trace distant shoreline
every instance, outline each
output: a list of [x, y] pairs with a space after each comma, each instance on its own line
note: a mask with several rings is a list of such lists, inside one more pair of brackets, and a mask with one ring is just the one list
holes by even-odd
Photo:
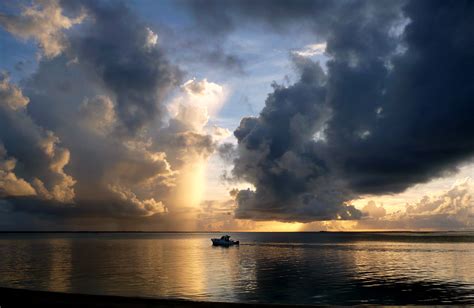
[[167, 299], [105, 295], [98, 295], [80, 294], [57, 292], [30, 290], [23, 289], [5, 288], [0, 287], [0, 305], [2, 308], [15, 307], [102, 307], [134, 307], [139, 308], [143, 307], [152, 308], [168, 307], [179, 308], [198, 307], [221, 308], [245, 307], [249, 308], [256, 307], [262, 308], [285, 307], [301, 306], [302, 307], [319, 307], [308, 305], [291, 305], [269, 304], [245, 303], [215, 302], [194, 301], [179, 299]]
[[446, 231], [442, 230], [436, 231], [416, 231], [412, 230], [408, 231], [398, 230], [390, 230], [386, 231], [382, 230], [372, 231], [64, 231], [66, 230], [60, 231], [41, 231], [27, 230], [23, 231], [7, 230], [0, 230], [0, 234], [15, 233], [82, 233], [86, 234], [91, 233], [150, 233], [177, 234], [188, 234], [197, 233], [201, 234], [216, 233], [318, 233], [341, 234], [357, 234], [364, 233], [368, 234], [373, 233], [418, 233], [426, 234], [435, 233], [457, 233], [474, 232], [474, 230], [450, 230]]

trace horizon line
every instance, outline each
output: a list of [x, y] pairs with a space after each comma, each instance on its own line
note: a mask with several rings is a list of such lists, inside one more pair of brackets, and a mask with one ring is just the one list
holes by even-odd
[[474, 232], [474, 229], [470, 230], [431, 230], [427, 231], [411, 230], [355, 230], [351, 231], [347, 230], [343, 231], [328, 231], [324, 230], [316, 231], [228, 231], [230, 230], [224, 231], [155, 231], [130, 230], [124, 231], [86, 230], [16, 230], [0, 230], [0, 234], [13, 233], [451, 233], [470, 232]]

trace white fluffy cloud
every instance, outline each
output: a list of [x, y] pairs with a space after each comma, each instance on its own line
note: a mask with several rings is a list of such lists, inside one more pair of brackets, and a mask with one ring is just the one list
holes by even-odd
[[210, 117], [215, 116], [225, 101], [227, 94], [224, 87], [216, 83], [210, 82], [206, 79], [199, 80], [191, 79], [186, 82], [181, 86], [182, 92], [169, 106], [169, 111], [173, 118], [189, 126], [189, 128], [197, 132], [202, 132], [205, 127], [208, 123]]
[[307, 45], [301, 49], [297, 50], [294, 50], [293, 53], [299, 56], [306, 57], [310, 57], [324, 54], [326, 50], [327, 45], [326, 41], [322, 43], [318, 43], [312, 44]]
[[158, 41], [158, 35], [151, 30], [150, 28], [146, 28], [147, 32], [147, 37], [145, 45], [146, 48], [151, 48], [157, 45]]
[[36, 195], [36, 191], [28, 182], [21, 178], [18, 178], [14, 171], [17, 162], [16, 159], [7, 156], [7, 152], [2, 144], [0, 144], [0, 197], [17, 196], [23, 196]]
[[37, 41], [42, 51], [46, 57], [54, 57], [60, 54], [65, 48], [67, 44], [67, 39], [62, 30], [71, 28], [75, 24], [81, 23], [86, 15], [82, 14], [74, 18], [64, 16], [58, 0], [36, 0], [32, 6], [25, 6], [19, 16], [4, 15], [0, 13], [0, 24], [9, 32], [24, 39], [33, 39]]
[[0, 73], [0, 104], [7, 108], [14, 110], [25, 108], [29, 102], [29, 99], [22, 94], [20, 88], [10, 82], [9, 76], [5, 73]]

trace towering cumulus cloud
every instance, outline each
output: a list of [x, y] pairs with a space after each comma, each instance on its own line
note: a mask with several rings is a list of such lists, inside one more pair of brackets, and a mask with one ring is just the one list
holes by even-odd
[[[320, 17], [307, 23], [326, 41], [326, 53], [329, 58], [326, 73], [309, 60], [296, 57], [295, 62], [301, 76], [299, 81], [288, 87], [277, 85], [267, 99], [264, 108], [258, 117], [243, 119], [234, 134], [238, 140], [237, 157], [234, 161], [233, 176], [254, 185], [254, 190], [241, 190], [235, 195], [238, 203], [237, 217], [289, 221], [299, 221], [360, 218], [362, 214], [354, 208], [345, 204], [353, 198], [365, 194], [383, 194], [400, 192], [413, 185], [456, 170], [457, 165], [472, 157], [474, 150], [474, 123], [471, 119], [474, 109], [474, 84], [469, 76], [473, 69], [474, 59], [470, 49], [474, 42], [474, 36], [470, 30], [474, 25], [474, 8], [471, 2], [408, 1], [404, 2], [354, 1], [331, 3], [304, 2], [286, 3], [280, 8], [285, 11], [284, 17], [260, 10], [262, 3], [244, 2], [236, 4], [238, 14], [220, 18], [228, 31], [241, 20], [263, 23], [278, 32], [296, 21], [290, 17], [308, 20], [315, 16]], [[193, 8], [196, 14], [207, 14], [203, 8]], [[280, 3], [274, 3], [272, 9], [278, 12]], [[222, 3], [208, 10], [211, 15]]]
[[314, 134], [324, 128], [329, 112], [325, 104], [326, 90], [326, 77], [319, 65], [309, 62], [299, 63], [301, 71], [301, 78], [299, 82], [287, 88], [274, 84], [274, 92], [267, 97], [266, 105], [258, 118], [244, 118], [234, 134], [238, 141], [238, 156], [232, 173], [238, 178], [254, 184], [257, 190], [240, 190], [235, 197], [239, 205], [236, 212], [237, 217], [244, 218], [301, 221], [360, 218], [361, 214], [352, 206], [343, 204], [348, 192], [336, 177], [331, 174], [329, 167], [318, 155], [317, 145], [313, 138]]
[[[9, 211], [11, 215], [31, 215], [30, 221], [38, 222], [38, 226], [53, 222], [68, 228], [100, 228], [136, 228], [145, 223], [156, 229], [168, 223], [179, 229], [179, 217], [184, 219], [182, 213], [199, 204], [202, 192], [204, 162], [213, 151], [218, 137], [207, 125], [210, 114], [214, 115], [224, 98], [224, 90], [220, 85], [204, 80], [183, 81], [184, 72], [169, 62], [159, 43], [158, 35], [123, 3], [104, 1], [53, 1], [36, 1], [29, 7], [23, 7], [20, 15], [1, 15], [0, 22], [11, 34], [37, 40], [44, 57], [40, 57], [37, 70], [22, 82], [22, 89], [11, 82], [5, 73], [0, 81], [0, 196], [3, 200], [1, 211]], [[35, 229], [35, 225], [14, 223], [13, 227]]]
[[[75, 2], [37, 1], [30, 7], [25, 7], [20, 16], [1, 15], [2, 25], [13, 34], [36, 39], [46, 57], [40, 59], [37, 71], [25, 81], [22, 90], [10, 82], [7, 75], [2, 76], [0, 87], [1, 102], [0, 109], [0, 194], [10, 206], [2, 208], [15, 212], [33, 212], [36, 218], [46, 215], [66, 220], [81, 217], [126, 218], [145, 217], [166, 212], [171, 191], [175, 185], [177, 170], [169, 162], [164, 149], [158, 149], [151, 137], [160, 130], [167, 114], [164, 101], [181, 82], [181, 71], [169, 63], [157, 44], [157, 35], [121, 3], [88, 1]], [[80, 22], [80, 28], [78, 32], [71, 26]], [[46, 15], [53, 19], [45, 21]]]

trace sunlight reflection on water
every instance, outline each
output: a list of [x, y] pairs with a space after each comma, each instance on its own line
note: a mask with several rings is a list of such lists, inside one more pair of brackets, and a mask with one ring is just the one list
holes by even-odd
[[211, 246], [210, 239], [213, 234], [4, 234], [0, 235], [0, 285], [5, 286], [68, 292], [180, 298], [217, 301], [340, 304], [372, 303], [395, 304], [474, 303], [474, 235], [448, 238], [442, 237], [432, 238], [409, 235], [402, 237], [384, 236], [379, 234], [351, 235], [316, 233], [265, 233], [242, 233], [233, 235], [243, 243], [238, 247], [223, 248]]

